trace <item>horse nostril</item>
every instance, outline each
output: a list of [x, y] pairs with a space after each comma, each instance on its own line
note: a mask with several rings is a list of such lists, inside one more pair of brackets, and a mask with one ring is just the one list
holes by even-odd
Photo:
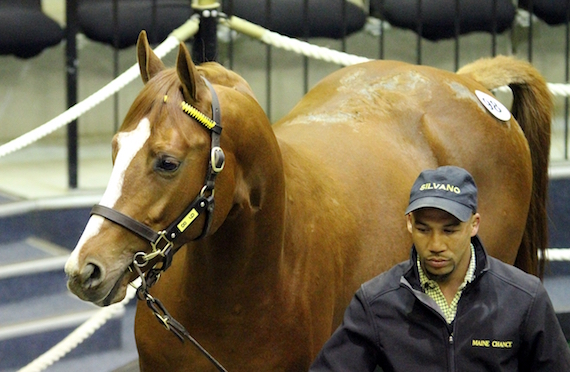
[[101, 268], [97, 265], [92, 263], [88, 263], [83, 269], [80, 274], [81, 278], [81, 282], [83, 283], [83, 287], [88, 289], [94, 287], [98, 285], [102, 282], [102, 273]]

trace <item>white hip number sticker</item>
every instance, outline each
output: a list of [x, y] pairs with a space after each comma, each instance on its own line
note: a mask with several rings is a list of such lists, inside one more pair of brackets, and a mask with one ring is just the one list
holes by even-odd
[[486, 109], [494, 116], [498, 119], [502, 121], [507, 121], [511, 119], [511, 114], [509, 110], [500, 102], [495, 98], [490, 95], [478, 90], [474, 90], [477, 97]]

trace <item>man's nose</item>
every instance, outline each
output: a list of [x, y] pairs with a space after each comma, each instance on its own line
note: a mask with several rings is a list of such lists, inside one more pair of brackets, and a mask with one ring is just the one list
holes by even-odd
[[443, 235], [437, 232], [433, 232], [430, 238], [429, 250], [435, 253], [439, 253], [445, 250], [445, 245], [443, 241]]

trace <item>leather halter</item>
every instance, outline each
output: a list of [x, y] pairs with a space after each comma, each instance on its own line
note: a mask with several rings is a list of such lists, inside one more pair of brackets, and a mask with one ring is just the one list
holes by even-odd
[[[135, 255], [136, 264], [141, 267], [153, 259], [159, 256], [163, 258], [160, 271], [166, 270], [170, 265], [175, 252], [173, 249], [176, 241], [182, 234], [203, 212], [207, 216], [201, 233], [195, 240], [202, 238], [208, 233], [212, 222], [214, 207], [214, 189], [216, 176], [223, 169], [225, 162], [225, 156], [220, 146], [221, 124], [221, 114], [217, 94], [208, 80], [203, 78], [211, 93], [212, 99], [211, 107], [212, 111], [212, 120], [194, 107], [183, 101], [180, 105], [182, 110], [205, 127], [211, 132], [211, 149], [208, 170], [205, 180], [205, 184], [197, 196], [174, 221], [166, 229], [156, 232], [146, 225], [114, 209], [99, 204], [92, 207], [91, 214], [99, 215], [123, 227], [149, 242], [152, 248], [152, 252], [147, 254], [140, 252]], [[166, 95], [163, 102], [167, 101]]]

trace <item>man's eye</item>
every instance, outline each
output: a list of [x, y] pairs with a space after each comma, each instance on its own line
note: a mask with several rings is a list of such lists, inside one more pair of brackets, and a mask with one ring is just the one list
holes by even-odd
[[162, 156], [157, 159], [155, 166], [155, 169], [159, 171], [166, 172], [172, 172], [176, 171], [179, 167], [180, 166], [180, 162], [176, 159], [172, 157], [168, 156]]

